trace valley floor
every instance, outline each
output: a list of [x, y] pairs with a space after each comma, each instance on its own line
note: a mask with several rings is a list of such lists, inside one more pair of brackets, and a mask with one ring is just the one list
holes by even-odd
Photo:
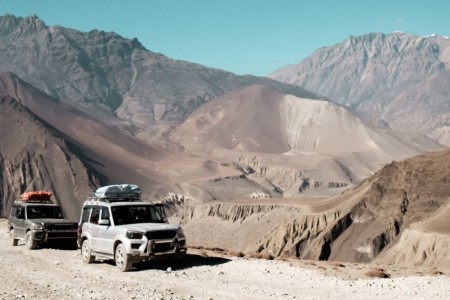
[[5, 218], [0, 220], [0, 299], [168, 299], [409, 299], [450, 299], [450, 270], [434, 270], [418, 268], [403, 269], [390, 266], [384, 268], [391, 278], [381, 279], [368, 277], [363, 274], [376, 266], [350, 263], [334, 263], [292, 260], [288, 261], [229, 257], [203, 250], [190, 250], [189, 261], [183, 268], [170, 270], [170, 264], [147, 263], [127, 273], [121, 273], [114, 265], [112, 261], [99, 262], [89, 265], [83, 264], [78, 250], [71, 250], [46, 248], [29, 251], [21, 244], [15, 248], [9, 244]]

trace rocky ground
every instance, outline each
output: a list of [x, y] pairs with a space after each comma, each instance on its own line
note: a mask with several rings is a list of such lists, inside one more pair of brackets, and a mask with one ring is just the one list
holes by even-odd
[[[432, 299], [450, 299], [450, 270], [415, 268], [404, 269], [391, 266], [386, 267], [351, 263], [334, 263], [291, 260], [287, 261], [225, 256], [220, 253], [199, 249], [190, 250], [189, 261], [183, 268], [177, 268], [167, 263], [150, 263], [142, 265], [128, 273], [122, 273], [117, 269], [112, 261], [99, 261], [90, 265], [83, 264], [78, 250], [51, 248], [45, 248], [29, 251], [21, 244], [15, 248], [9, 244], [5, 219], [0, 219], [0, 299], [334, 299]], [[387, 274], [390, 278], [373, 278], [366, 275], [368, 271], [372, 271], [373, 276]], [[383, 268], [384, 272], [376, 269]]]

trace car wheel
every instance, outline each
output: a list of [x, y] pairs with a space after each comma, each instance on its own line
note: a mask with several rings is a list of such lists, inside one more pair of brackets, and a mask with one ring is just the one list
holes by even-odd
[[31, 232], [27, 232], [25, 238], [25, 244], [27, 249], [31, 250], [36, 248], [37, 246], [37, 241], [34, 240], [31, 235]]
[[119, 244], [116, 248], [115, 253], [115, 261], [116, 265], [122, 272], [126, 272], [132, 268], [132, 263], [127, 254], [125, 246], [123, 244]]
[[18, 244], [18, 239], [16, 239], [14, 233], [14, 229], [11, 229], [9, 233], [10, 241], [12, 246], [17, 246]]
[[85, 263], [90, 264], [94, 262], [96, 257], [91, 254], [91, 250], [90, 243], [88, 239], [85, 239], [82, 244], [81, 249], [82, 261]]

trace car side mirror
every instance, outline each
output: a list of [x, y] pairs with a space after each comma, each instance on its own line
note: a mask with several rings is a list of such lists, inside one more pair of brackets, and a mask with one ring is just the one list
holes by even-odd
[[110, 225], [110, 221], [106, 219], [101, 219], [98, 221], [98, 225]]

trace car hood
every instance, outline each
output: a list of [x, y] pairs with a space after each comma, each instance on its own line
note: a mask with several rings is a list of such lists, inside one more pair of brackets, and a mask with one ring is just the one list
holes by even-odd
[[54, 224], [77, 224], [79, 223], [75, 222], [65, 219], [51, 219], [44, 218], [40, 219], [28, 219], [28, 221], [36, 223]]
[[139, 223], [135, 224], [131, 224], [115, 226], [118, 228], [122, 228], [128, 230], [138, 231], [143, 232], [152, 231], [173, 230], [177, 230], [181, 227], [178, 225], [169, 224], [163, 223]]

